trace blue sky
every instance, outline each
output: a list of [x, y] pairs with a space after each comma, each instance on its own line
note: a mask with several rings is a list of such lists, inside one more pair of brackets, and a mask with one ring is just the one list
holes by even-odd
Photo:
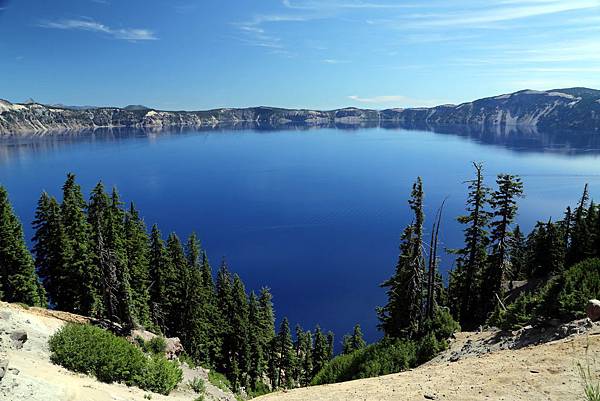
[[600, 0], [404, 0], [126, 0], [0, 0], [0, 98], [21, 102], [31, 97], [40, 102], [86, 105], [115, 105], [140, 104], [165, 109], [198, 109], [263, 105], [328, 109], [346, 106], [377, 108], [420, 106], [460, 102], [526, 88], [545, 89], [573, 86], [600, 87]]

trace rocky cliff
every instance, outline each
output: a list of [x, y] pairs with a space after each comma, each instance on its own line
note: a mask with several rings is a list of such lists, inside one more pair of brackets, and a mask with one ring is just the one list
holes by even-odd
[[161, 111], [140, 106], [121, 108], [80, 108], [61, 106], [51, 106], [34, 103], [14, 104], [0, 99], [0, 135], [16, 135], [26, 133], [48, 133], [69, 130], [127, 127], [210, 127], [244, 125], [250, 124], [261, 127], [330, 126], [384, 126], [392, 124], [409, 128], [426, 128], [448, 125], [465, 125], [481, 127], [528, 127], [532, 129], [563, 129], [600, 130], [600, 91], [583, 88], [571, 88], [546, 91], [535, 91], [527, 90], [456, 105], [446, 105], [430, 108], [373, 110], [353, 108], [324, 111], [262, 107], [238, 109], [227, 108], [204, 111]]

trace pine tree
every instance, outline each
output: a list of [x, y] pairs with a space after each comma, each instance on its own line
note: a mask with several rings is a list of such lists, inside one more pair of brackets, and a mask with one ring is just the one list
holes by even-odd
[[35, 265], [38, 273], [43, 282], [47, 294], [53, 307], [60, 310], [71, 304], [72, 299], [64, 300], [66, 296], [74, 297], [79, 295], [72, 291], [70, 272], [65, 269], [67, 265], [66, 261], [70, 259], [70, 251], [62, 223], [60, 207], [56, 199], [43, 192], [39, 200], [33, 224], [35, 232], [33, 239], [33, 251], [35, 255]]
[[326, 362], [331, 361], [329, 360], [333, 359], [334, 353], [334, 342], [335, 338], [333, 332], [329, 331], [326, 336], [327, 340], [326, 357]]
[[164, 275], [165, 267], [167, 263], [164, 245], [161, 233], [157, 225], [153, 225], [151, 232], [149, 248], [149, 270], [150, 286], [149, 290], [150, 296], [150, 308], [151, 320], [156, 327], [164, 333], [165, 329], [165, 309], [163, 304], [164, 300], [164, 289], [166, 277]]
[[235, 329], [232, 324], [234, 317], [234, 306], [233, 279], [227, 265], [224, 259], [217, 273], [216, 286], [216, 293], [219, 321], [219, 335], [222, 346], [217, 364], [217, 368], [222, 372], [226, 374], [228, 378], [232, 378], [235, 374], [236, 367], [235, 360], [234, 337]]
[[117, 295], [115, 291], [117, 286], [116, 269], [114, 262], [114, 257], [106, 243], [106, 236], [108, 229], [110, 200], [102, 183], [101, 181], [94, 187], [90, 196], [87, 215], [91, 244], [91, 264], [87, 270], [85, 281], [91, 295], [85, 303], [89, 314], [95, 317], [105, 317], [109, 319], [116, 319], [117, 313]]
[[205, 287], [201, 269], [200, 250], [199, 241], [194, 233], [189, 238], [186, 247], [186, 255], [188, 263], [188, 271], [185, 283], [183, 299], [185, 300], [182, 316], [181, 340], [187, 352], [196, 362], [206, 366], [211, 366], [214, 360], [216, 341], [218, 334], [214, 325], [214, 313], [209, 302], [209, 297]]
[[511, 268], [510, 276], [512, 280], [524, 280], [526, 277], [526, 247], [525, 238], [518, 224], [513, 231], [513, 234], [509, 245], [509, 257]]
[[36, 274], [33, 259], [26, 246], [21, 223], [15, 214], [5, 189], [0, 185], [0, 299], [9, 302], [19, 302], [34, 306], [45, 306], [46, 300], [41, 298], [40, 284]]
[[182, 317], [187, 301], [186, 294], [188, 275], [188, 263], [183, 246], [179, 238], [175, 233], [171, 233], [167, 238], [166, 247], [166, 257], [161, 274], [163, 300], [162, 304], [165, 318], [165, 333], [169, 336], [177, 336], [181, 335], [183, 322]]
[[108, 225], [107, 240], [108, 246], [114, 258], [114, 262], [116, 273], [115, 293], [117, 294], [117, 319], [126, 327], [131, 329], [134, 325], [133, 320], [132, 305], [131, 274], [129, 268], [127, 256], [127, 242], [125, 238], [125, 229], [124, 225], [125, 217], [125, 213], [122, 209], [122, 203], [116, 188], [113, 188], [111, 195], [110, 206], [108, 210]]
[[309, 386], [313, 378], [313, 373], [314, 369], [313, 364], [312, 343], [313, 345], [312, 335], [310, 331], [306, 331], [304, 334], [301, 350], [302, 359], [297, 363], [301, 364], [301, 373], [300, 382], [299, 382], [301, 386]]
[[481, 294], [481, 280], [487, 260], [487, 247], [489, 243], [487, 228], [491, 213], [485, 209], [488, 203], [489, 189], [484, 185], [483, 168], [481, 164], [473, 163], [476, 171], [476, 179], [469, 181], [469, 192], [467, 202], [467, 215], [458, 217], [458, 221], [467, 226], [464, 230], [465, 244], [464, 248], [452, 251], [457, 255], [455, 270], [451, 274], [449, 291], [452, 301], [452, 308], [459, 319], [461, 326], [466, 329], [471, 329], [484, 319], [480, 306]]
[[149, 240], [145, 225], [133, 203], [131, 203], [129, 211], [125, 216], [124, 228], [125, 232], [125, 242], [127, 258], [127, 266], [130, 276], [131, 300], [131, 312], [134, 322], [144, 327], [151, 327], [150, 304], [150, 295], [149, 290], [150, 286], [149, 267]]
[[523, 197], [523, 185], [519, 177], [506, 174], [499, 174], [496, 182], [498, 186], [497, 190], [492, 194], [490, 202], [493, 212], [492, 214], [493, 220], [490, 224], [491, 230], [491, 239], [492, 251], [484, 275], [481, 293], [482, 298], [483, 314], [485, 316], [494, 309], [498, 299], [502, 298], [502, 283], [507, 274], [510, 242], [512, 235], [511, 226], [517, 214], [517, 198]]
[[288, 319], [284, 318], [281, 324], [277, 335], [274, 340], [274, 354], [276, 355], [277, 359], [276, 367], [277, 371], [275, 384], [275, 388], [281, 387], [290, 388], [294, 386], [293, 375], [295, 369], [296, 361], [294, 349], [294, 345], [292, 341]]
[[234, 275], [232, 290], [233, 312], [231, 324], [233, 337], [232, 340], [233, 361], [235, 368], [232, 375], [234, 388], [238, 389], [247, 385], [247, 374], [250, 365], [249, 360], [249, 313], [248, 300], [244, 285], [238, 275]]
[[321, 329], [318, 325], [315, 329], [314, 340], [312, 352], [312, 361], [313, 369], [312, 376], [314, 377], [324, 366], [329, 360], [327, 339], [325, 335], [322, 333]]
[[354, 328], [353, 333], [351, 337], [351, 342], [353, 350], [359, 350], [365, 347], [366, 343], [363, 337], [363, 332], [362, 334], [361, 328], [359, 324], [356, 324]]
[[388, 288], [387, 292], [388, 302], [384, 307], [378, 308], [377, 313], [380, 321], [379, 328], [382, 329], [386, 336], [393, 338], [411, 337], [418, 329], [417, 325], [418, 313], [416, 301], [421, 300], [418, 297], [418, 289], [414, 288], [416, 281], [414, 280], [413, 235], [414, 226], [410, 225], [405, 229], [401, 239], [400, 252], [394, 276], [381, 285]]
[[361, 349], [366, 346], [360, 326], [361, 325], [356, 324], [354, 328], [353, 333], [350, 335], [346, 334], [343, 338], [343, 354], [349, 354], [353, 352]]
[[92, 245], [90, 241], [90, 227], [85, 213], [86, 205], [80, 186], [76, 183], [74, 174], [68, 174], [67, 179], [62, 188], [63, 196], [61, 207], [61, 219], [67, 240], [65, 248], [69, 250], [68, 259], [65, 268], [70, 281], [66, 287], [71, 289], [68, 294], [64, 293], [64, 300], [62, 310], [79, 313], [90, 316], [98, 316], [102, 308], [102, 302], [99, 287], [100, 274], [92, 260]]
[[267, 366], [265, 351], [268, 351], [262, 347], [261, 342], [260, 312], [258, 299], [255, 293], [251, 291], [248, 304], [249, 328], [248, 332], [249, 354], [249, 368], [248, 373], [250, 385], [252, 389], [256, 389], [257, 385], [261, 381]]
[[387, 288], [388, 304], [377, 311], [380, 321], [379, 327], [383, 330], [386, 336], [393, 338], [398, 338], [402, 337], [411, 338], [418, 334], [423, 317], [424, 293], [424, 282], [423, 278], [424, 268], [424, 259], [422, 251], [423, 241], [423, 224], [424, 220], [423, 207], [423, 192], [422, 183], [419, 177], [413, 187], [409, 204], [415, 216], [414, 222], [405, 229], [401, 238], [400, 253], [394, 275], [380, 286]]
[[590, 247], [591, 227], [588, 226], [589, 222], [587, 218], [588, 212], [588, 206], [589, 198], [588, 185], [586, 184], [578, 205], [574, 213], [571, 231], [569, 247], [566, 257], [566, 262], [568, 266], [570, 266], [584, 259], [589, 252]]

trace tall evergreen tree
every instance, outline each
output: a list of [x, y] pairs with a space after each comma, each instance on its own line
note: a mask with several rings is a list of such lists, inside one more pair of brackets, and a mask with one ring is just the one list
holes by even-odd
[[352, 335], [345, 335], [343, 339], [343, 354], [349, 354], [353, 352], [361, 349], [366, 346], [361, 329], [359, 324], [356, 324], [353, 331]]
[[26, 246], [21, 223], [15, 214], [5, 189], [0, 185], [0, 299], [9, 302], [19, 302], [34, 306], [44, 306], [47, 301], [41, 297], [41, 286], [36, 275], [33, 258]]
[[275, 384], [275, 388], [281, 387], [290, 388], [294, 385], [293, 377], [296, 361], [293, 341], [292, 340], [288, 319], [284, 318], [281, 324], [277, 335], [274, 340], [274, 353], [277, 359], [276, 367], [277, 371]]
[[452, 306], [463, 328], [472, 329], [479, 322], [483, 320], [482, 311], [480, 307], [481, 291], [481, 280], [487, 260], [487, 248], [489, 241], [487, 229], [490, 217], [490, 213], [486, 208], [488, 204], [489, 190], [484, 183], [483, 168], [481, 164], [473, 163], [476, 171], [476, 178], [468, 182], [469, 191], [467, 201], [467, 215], [458, 217], [458, 221], [467, 226], [464, 230], [465, 244], [464, 248], [452, 251], [457, 255], [455, 270], [452, 272], [450, 281], [451, 285], [449, 289], [452, 300]]
[[260, 381], [261, 381], [267, 368], [267, 360], [268, 350], [262, 347], [261, 342], [260, 312], [258, 299], [255, 293], [251, 291], [248, 304], [249, 327], [248, 334], [249, 356], [249, 367], [248, 371], [250, 388], [255, 389]]
[[108, 210], [108, 224], [107, 241], [110, 251], [113, 255], [116, 274], [115, 292], [117, 295], [117, 317], [119, 321], [129, 328], [134, 327], [133, 317], [132, 302], [131, 276], [127, 256], [127, 242], [125, 238], [125, 228], [124, 224], [125, 218], [125, 213], [122, 209], [122, 203], [116, 188], [113, 188], [111, 195], [110, 206]]
[[67, 270], [67, 262], [70, 258], [71, 253], [64, 229], [62, 224], [60, 207], [56, 199], [43, 192], [39, 200], [33, 224], [35, 232], [33, 239], [33, 251], [35, 255], [35, 266], [42, 280], [52, 306], [60, 310], [71, 304], [73, 298], [79, 296], [72, 284], [71, 272]]
[[149, 240], [145, 225], [133, 203], [131, 203], [128, 213], [125, 215], [124, 230], [124, 234], [127, 259], [127, 267], [130, 277], [131, 299], [131, 313], [135, 323], [144, 327], [151, 327], [150, 306], [150, 295], [149, 291], [150, 287], [149, 266]]
[[250, 365], [249, 356], [249, 311], [248, 300], [244, 285], [242, 281], [238, 275], [234, 275], [232, 290], [233, 299], [233, 319], [230, 324], [234, 328], [233, 333], [232, 349], [234, 353], [234, 365], [235, 367], [233, 376], [234, 380], [234, 387], [238, 388], [247, 386], [248, 380], [247, 374]]
[[163, 265], [162, 277], [163, 309], [164, 307], [166, 332], [170, 336], [179, 336], [182, 332], [182, 315], [184, 312], [187, 301], [187, 281], [189, 277], [188, 261], [182, 244], [179, 238], [175, 233], [171, 233], [167, 238], [166, 247], [166, 259]]
[[164, 305], [165, 293], [164, 291], [167, 279], [165, 272], [168, 263], [164, 244], [161, 233], [156, 224], [152, 226], [149, 248], [149, 268], [150, 286], [149, 290], [150, 296], [150, 307], [151, 319], [153, 323], [158, 329], [164, 333], [166, 328], [165, 317], [166, 312]]
[[423, 318], [424, 292], [424, 259], [422, 250], [423, 242], [423, 224], [424, 220], [423, 207], [423, 189], [420, 176], [413, 186], [409, 204], [415, 216], [414, 222], [405, 229], [401, 238], [400, 253], [394, 274], [390, 279], [383, 283], [382, 287], [387, 288], [388, 304], [377, 311], [380, 321], [379, 327], [384, 331], [385, 335], [394, 338], [405, 337], [409, 338], [415, 336], [419, 333], [421, 322]]
[[313, 377], [322, 369], [329, 359], [327, 338], [323, 333], [320, 327], [318, 325], [315, 329], [314, 339], [312, 353]]
[[589, 199], [588, 184], [586, 184], [578, 205], [574, 213], [571, 231], [569, 246], [566, 257], [567, 266], [570, 266], [584, 259], [589, 254], [590, 246], [591, 231], [592, 227], [589, 227], [588, 213]]
[[80, 187], [75, 180], [75, 175], [68, 174], [67, 179], [62, 188], [63, 196], [61, 207], [61, 218], [68, 245], [64, 248], [69, 250], [68, 259], [65, 268], [70, 278], [69, 286], [74, 294], [65, 295], [65, 301], [61, 309], [67, 311], [93, 316], [98, 316], [102, 308], [101, 296], [98, 291], [100, 275], [96, 265], [92, 260], [92, 245], [90, 241], [90, 227], [86, 218], [86, 204]]
[[511, 280], [522, 280], [526, 278], [526, 247], [525, 238], [521, 230], [519, 225], [516, 225], [511, 239], [510, 238], [509, 257], [511, 269], [510, 276]]
[[496, 181], [498, 188], [493, 193], [491, 197], [490, 204], [493, 210], [492, 215], [493, 220], [490, 224], [491, 230], [491, 239], [492, 251], [483, 278], [481, 294], [482, 298], [483, 314], [485, 316], [495, 308], [496, 300], [502, 298], [502, 283], [507, 274], [509, 257], [510, 241], [512, 237], [511, 225], [515, 218], [518, 210], [517, 199], [523, 196], [523, 185], [519, 177], [506, 174], [499, 174]]

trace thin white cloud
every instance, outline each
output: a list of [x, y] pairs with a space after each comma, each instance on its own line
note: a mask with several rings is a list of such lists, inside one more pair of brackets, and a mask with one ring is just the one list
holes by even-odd
[[320, 1], [316, 0], [304, 1], [283, 0], [282, 3], [286, 8], [301, 10], [320, 10], [343, 9], [404, 9], [417, 7], [417, 4], [403, 4], [377, 3], [358, 0], [334, 1], [335, 0]]
[[415, 26], [426, 27], [464, 27], [468, 26], [485, 27], [489, 24], [519, 20], [536, 17], [573, 11], [596, 8], [600, 8], [600, 0], [583, 0], [549, 1], [544, 0], [542, 1], [504, 2], [496, 3], [496, 7], [475, 8], [467, 9], [460, 12], [455, 12], [424, 14], [415, 14], [407, 17], [414, 22]]
[[127, 28], [113, 28], [90, 19], [65, 19], [61, 20], [44, 22], [39, 25], [41, 28], [68, 30], [79, 30], [104, 34], [115, 39], [133, 41], [141, 41], [156, 40], [158, 39], [153, 31], [147, 29]]
[[350, 62], [348, 60], [332, 59], [323, 59], [322, 62], [326, 64], [346, 64]]

